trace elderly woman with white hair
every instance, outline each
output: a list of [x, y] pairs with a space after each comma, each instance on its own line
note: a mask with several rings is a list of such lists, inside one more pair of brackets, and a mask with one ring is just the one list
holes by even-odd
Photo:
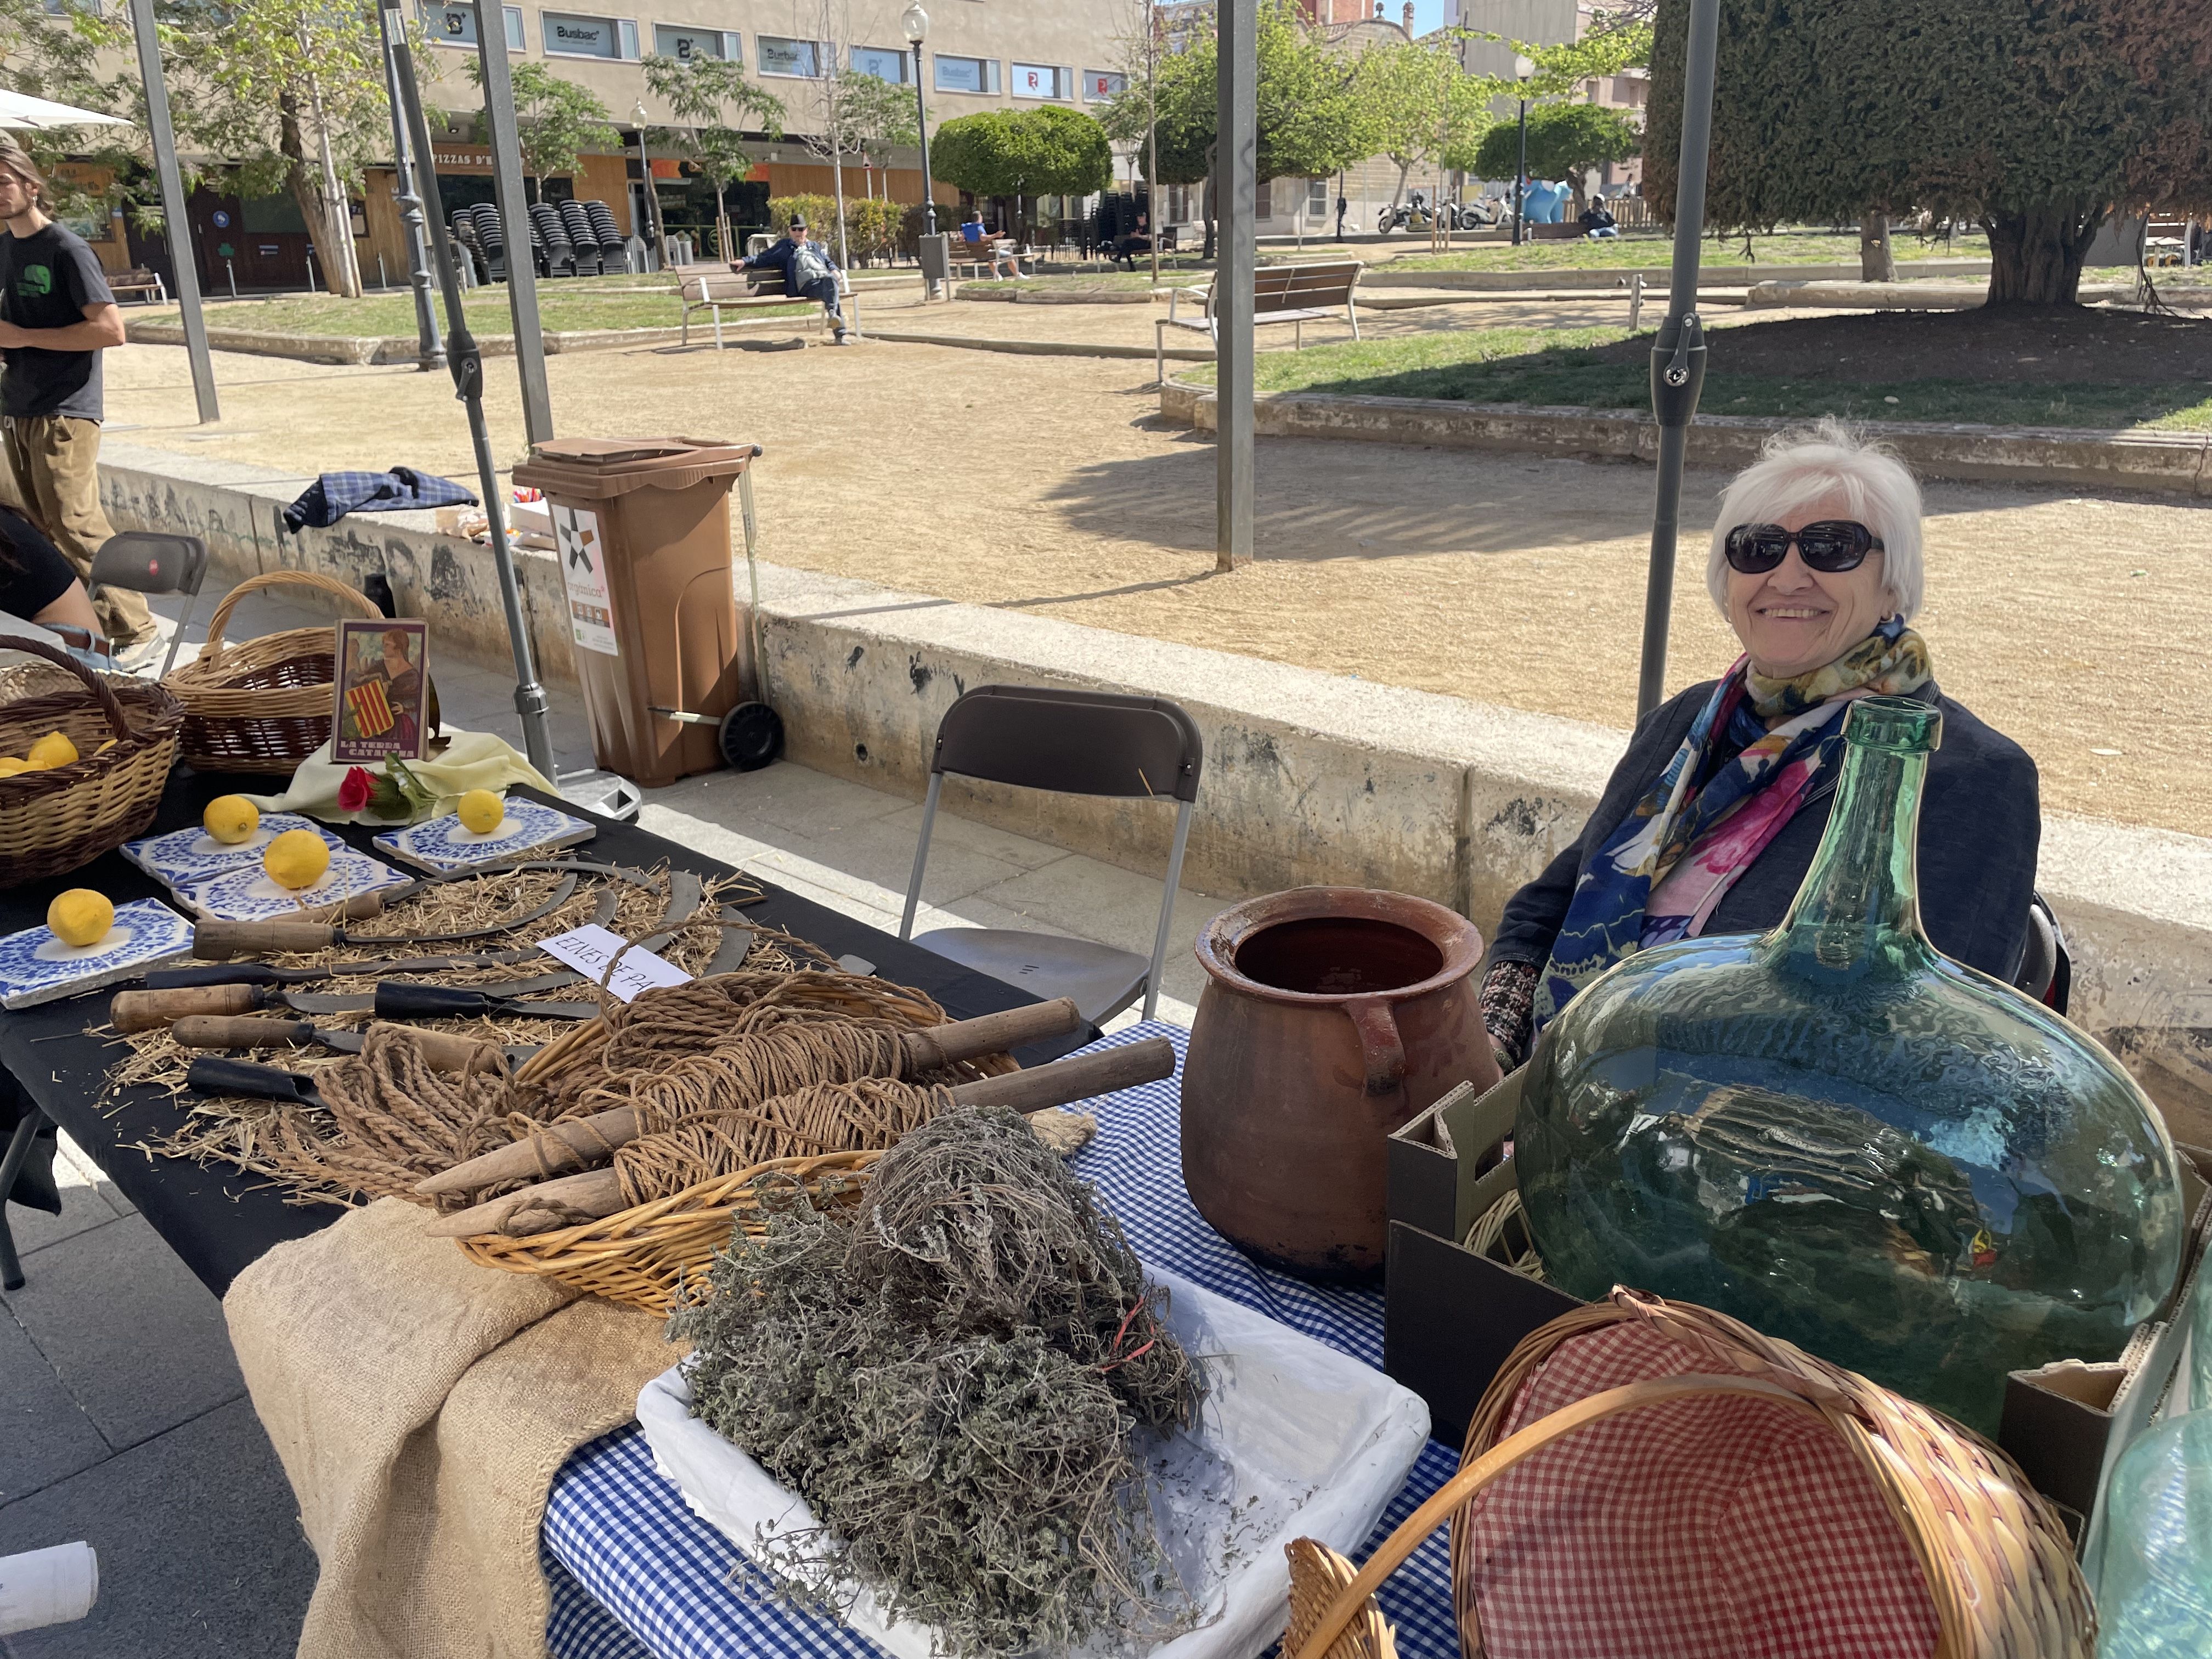
[[1707, 586], [1744, 650], [1723, 677], [1689, 687], [1641, 720], [1583, 834], [1504, 908], [1481, 992], [1486, 1026], [1505, 1070], [1523, 1061], [1542, 1027], [1589, 981], [1638, 949], [1696, 934], [1765, 931], [1781, 921], [1814, 857], [1829, 817], [1848, 703], [1865, 695], [1911, 696], [1942, 712], [1942, 744], [1930, 763], [1921, 811], [1919, 859], [1922, 921], [1943, 953], [2008, 982], [2021, 969], [2040, 834], [2037, 771], [2027, 754], [1938, 690], [1927, 644], [1909, 625], [1923, 600], [1921, 501], [1916, 481], [1896, 458], [1832, 421], [1778, 439], [1723, 494], [1711, 542]]

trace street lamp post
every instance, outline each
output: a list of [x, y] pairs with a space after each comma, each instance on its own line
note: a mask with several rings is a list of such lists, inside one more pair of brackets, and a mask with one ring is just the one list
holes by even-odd
[[1519, 160], [1514, 186], [1514, 214], [1512, 245], [1517, 247], [1522, 242], [1525, 190], [1528, 169], [1527, 142], [1528, 100], [1525, 95], [1525, 84], [1534, 68], [1534, 61], [1526, 55], [1518, 55], [1515, 63], [1516, 80], [1522, 83], [1524, 95], [1519, 100]]
[[927, 115], [923, 82], [922, 44], [926, 39], [929, 17], [919, 0], [912, 0], [902, 13], [902, 27], [913, 52], [917, 108], [917, 121], [924, 215], [924, 235], [933, 237], [939, 234], [934, 209], [927, 142]]

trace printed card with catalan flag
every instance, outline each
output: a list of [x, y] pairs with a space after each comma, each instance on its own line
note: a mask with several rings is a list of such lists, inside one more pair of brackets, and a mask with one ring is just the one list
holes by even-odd
[[422, 758], [427, 725], [427, 623], [415, 619], [343, 619], [337, 624], [337, 672], [332, 759], [338, 763], [375, 762], [394, 756], [410, 761]]

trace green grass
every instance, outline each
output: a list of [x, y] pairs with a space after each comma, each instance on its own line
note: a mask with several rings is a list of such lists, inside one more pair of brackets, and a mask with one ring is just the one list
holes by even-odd
[[[1581, 239], [1486, 245], [1446, 254], [1413, 253], [1389, 261], [1391, 270], [1506, 270], [1664, 267], [1672, 261], [1672, 241], [1665, 233], [1638, 231], [1600, 242]], [[1787, 231], [1753, 237], [1753, 264], [1857, 264], [1860, 248], [1856, 235]], [[1988, 258], [1987, 239], [1979, 234], [1961, 234], [1948, 244], [1935, 240], [1923, 246], [1909, 231], [1893, 234], [1894, 258], [1900, 266], [1923, 260]], [[1705, 238], [1703, 258], [1707, 265], [1745, 264], [1743, 237]]]
[[[210, 328], [295, 334], [366, 337], [411, 336], [416, 328], [412, 300], [406, 295], [373, 295], [358, 301], [305, 296], [211, 304], [206, 312]], [[546, 283], [538, 289], [541, 322], [547, 332], [676, 326], [681, 320], [681, 303], [674, 294], [565, 293], [560, 287]], [[470, 295], [465, 307], [471, 328], [483, 336], [513, 332], [506, 287], [494, 284]], [[794, 302], [791, 306], [725, 313], [739, 318], [800, 316], [817, 309], [811, 302]]]
[[[1625, 329], [1492, 328], [1315, 347], [1300, 352], [1262, 351], [1255, 362], [1257, 390], [1627, 410], [1650, 408], [1649, 372], [1644, 363], [1597, 360], [1590, 349], [1630, 337]], [[1699, 410], [1705, 414], [1805, 418], [1831, 413], [1854, 419], [2212, 432], [2212, 385], [2182, 383], [2165, 386], [2087, 383], [2044, 385], [1907, 379], [1865, 385], [1812, 380], [1795, 386], [1761, 377], [1716, 373], [1705, 380]], [[1215, 373], [1210, 365], [1186, 377], [1209, 385]]]

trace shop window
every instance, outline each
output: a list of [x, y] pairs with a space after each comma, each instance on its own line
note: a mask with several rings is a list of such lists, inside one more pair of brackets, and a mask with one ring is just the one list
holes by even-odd
[[[477, 43], [477, 7], [465, 4], [446, 5], [423, 4], [419, 12], [428, 37], [433, 44], [474, 49]], [[519, 7], [501, 7], [508, 52], [519, 54], [526, 50], [524, 11]]]
[[1058, 100], [1067, 96], [1070, 76], [1068, 70], [1053, 66], [1016, 63], [1012, 65], [1012, 86], [1013, 95], [1018, 98]]
[[705, 58], [742, 63], [741, 35], [737, 33], [661, 24], [653, 27], [654, 52], [660, 56], [684, 62]]
[[996, 94], [1001, 90], [999, 60], [935, 54], [934, 58], [934, 89], [941, 92]]
[[1086, 70], [1084, 73], [1084, 98], [1087, 102], [1107, 102], [1120, 95], [1127, 89], [1127, 81], [1126, 75], [1119, 72], [1097, 70]]
[[850, 52], [851, 67], [856, 71], [872, 76], [892, 84], [906, 84], [910, 78], [911, 61], [908, 53], [898, 50], [854, 46]]
[[818, 78], [823, 72], [820, 67], [824, 56], [817, 42], [760, 35], [758, 39], [759, 58], [758, 69], [761, 75], [803, 78]]
[[548, 55], [580, 57], [613, 60], [635, 60], [639, 57], [637, 26], [631, 20], [550, 12], [540, 13], [542, 47]]

